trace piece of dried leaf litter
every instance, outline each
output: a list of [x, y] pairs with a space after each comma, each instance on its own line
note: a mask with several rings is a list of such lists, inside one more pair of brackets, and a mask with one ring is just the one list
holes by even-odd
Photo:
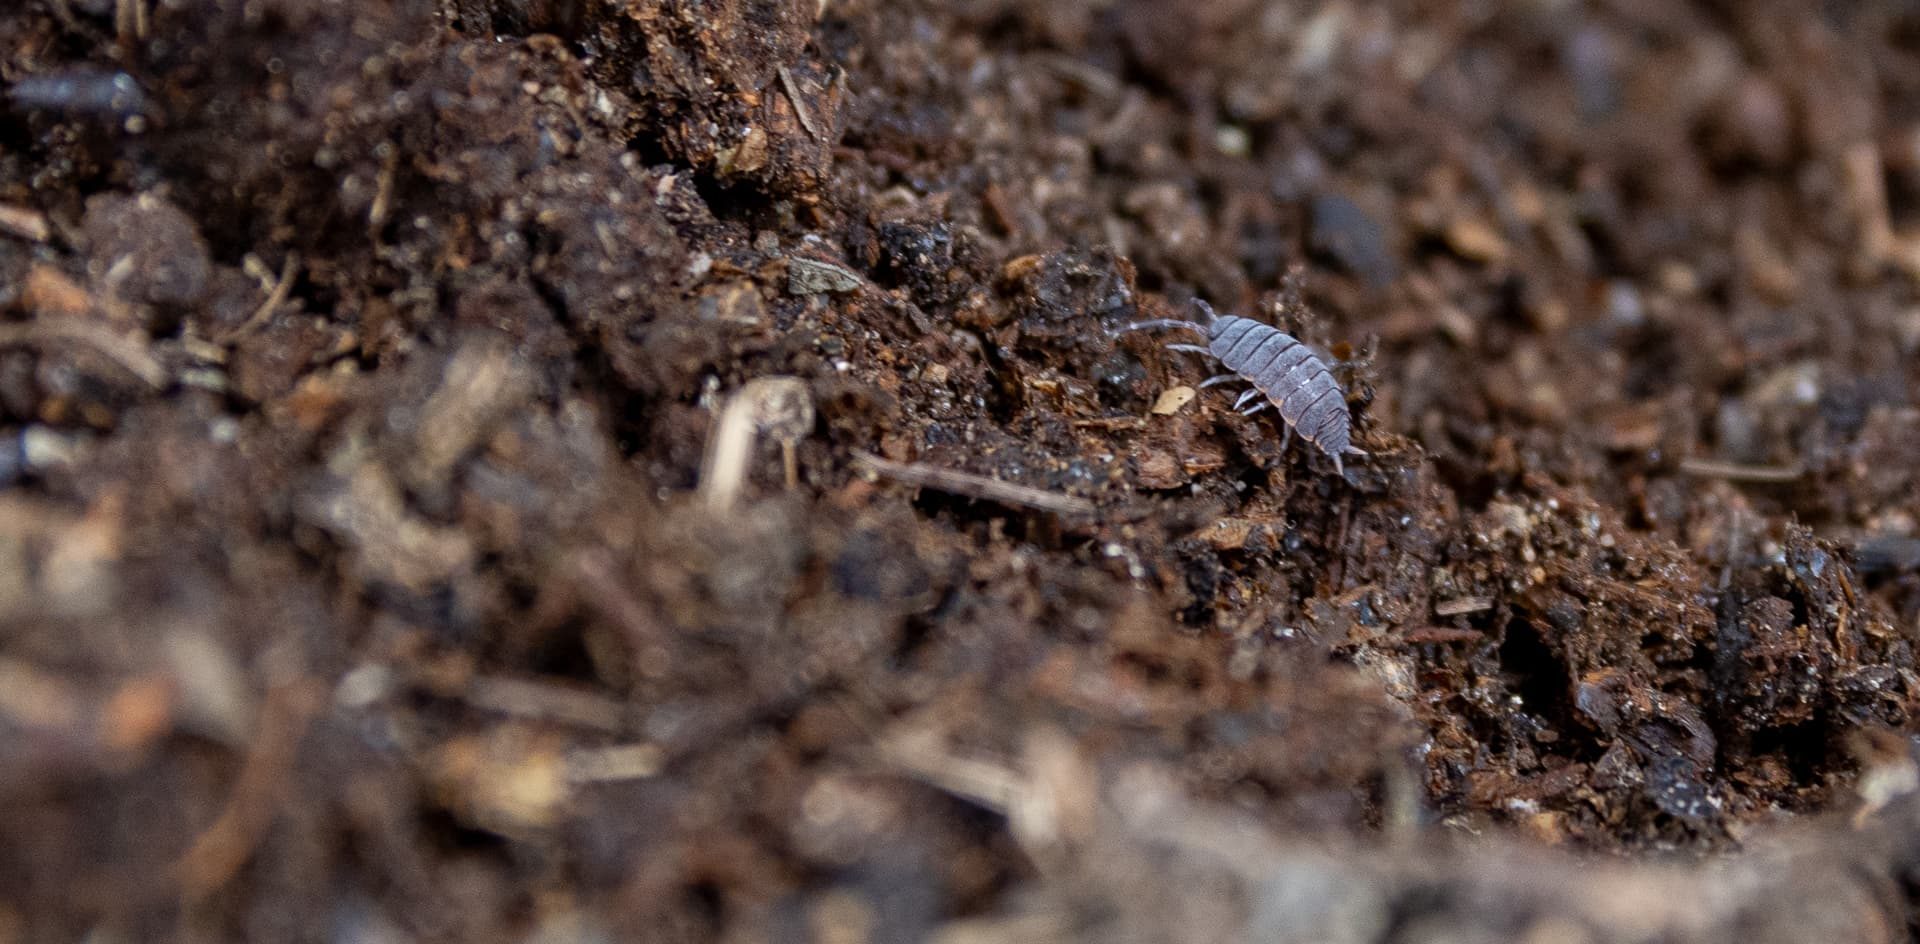
[[850, 269], [834, 263], [794, 256], [789, 258], [788, 277], [788, 293], [796, 295], [806, 295], [850, 292], [864, 284], [859, 276]]
[[1192, 401], [1197, 396], [1194, 387], [1181, 385], [1166, 389], [1157, 399], [1151, 409], [1152, 415], [1172, 415]]

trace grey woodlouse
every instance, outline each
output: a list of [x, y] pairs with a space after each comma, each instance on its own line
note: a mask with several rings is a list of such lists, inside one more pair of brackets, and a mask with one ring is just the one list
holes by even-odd
[[[1351, 444], [1351, 414], [1343, 391], [1323, 361], [1298, 339], [1271, 326], [1241, 316], [1217, 315], [1205, 301], [1194, 302], [1207, 319], [1205, 323], [1175, 319], [1155, 319], [1131, 324], [1122, 331], [1156, 328], [1185, 328], [1207, 335], [1208, 345], [1170, 344], [1167, 349], [1209, 355], [1233, 372], [1210, 377], [1198, 385], [1203, 388], [1242, 379], [1254, 386], [1243, 393], [1233, 406], [1248, 417], [1272, 405], [1279, 410], [1285, 431], [1284, 450], [1295, 430], [1333, 460], [1338, 474], [1344, 476], [1343, 455], [1368, 455]], [[1248, 403], [1257, 397], [1264, 399], [1248, 407]]]

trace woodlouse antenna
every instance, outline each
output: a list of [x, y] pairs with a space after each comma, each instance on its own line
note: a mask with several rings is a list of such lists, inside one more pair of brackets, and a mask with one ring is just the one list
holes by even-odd
[[1137, 322], [1120, 329], [1118, 333], [1125, 333], [1138, 330], [1160, 328], [1184, 328], [1206, 333], [1207, 329], [1205, 325], [1180, 319], [1152, 319], [1144, 321]]

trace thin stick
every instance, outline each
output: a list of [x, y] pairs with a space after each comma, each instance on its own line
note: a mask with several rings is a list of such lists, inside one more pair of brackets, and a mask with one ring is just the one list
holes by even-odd
[[1805, 475], [1805, 468], [1798, 464], [1783, 466], [1757, 466], [1706, 459], [1689, 458], [1681, 460], [1680, 467], [1682, 472], [1697, 477], [1761, 483], [1781, 483], [1794, 481]]
[[1158, 328], [1186, 328], [1206, 333], [1207, 327], [1196, 322], [1177, 319], [1152, 319], [1133, 323], [1120, 329], [1120, 334], [1138, 330]]
[[1467, 614], [1491, 609], [1495, 603], [1491, 597], [1477, 596], [1467, 596], [1439, 602], [1432, 607], [1436, 616], [1445, 617]]
[[504, 676], [480, 676], [472, 679], [460, 697], [471, 706], [516, 717], [543, 720], [610, 734], [622, 734], [628, 727], [626, 706], [615, 699], [555, 683]]
[[746, 470], [759, 434], [766, 433], [781, 442], [783, 466], [789, 489], [799, 484], [795, 444], [811, 430], [816, 415], [807, 385], [795, 377], [761, 377], [747, 383], [728, 400], [710, 437], [703, 463], [699, 490], [714, 513], [726, 513], [733, 507], [745, 483]]
[[896, 463], [867, 453], [855, 451], [854, 456], [857, 462], [876, 474], [904, 484], [932, 489], [966, 497], [989, 500], [1009, 505], [1028, 507], [1063, 515], [1091, 515], [1096, 509], [1092, 502], [1085, 499], [1010, 483], [980, 475], [919, 464]]
[[220, 814], [173, 865], [173, 874], [189, 900], [201, 900], [230, 881], [251, 856], [276, 817], [286, 782], [296, 762], [301, 741], [324, 703], [320, 688], [311, 678], [292, 681], [270, 693], [255, 738]]
[[255, 330], [267, 321], [287, 299], [299, 264], [298, 253], [289, 252], [283, 263], [282, 269], [268, 296], [258, 308], [243, 322], [226, 335], [223, 340], [230, 343], [243, 337]]
[[51, 342], [75, 343], [94, 350], [154, 389], [164, 388], [168, 379], [167, 371], [143, 346], [102, 326], [74, 321], [53, 321], [41, 320], [17, 324], [0, 324], [0, 347], [32, 345], [44, 347]]

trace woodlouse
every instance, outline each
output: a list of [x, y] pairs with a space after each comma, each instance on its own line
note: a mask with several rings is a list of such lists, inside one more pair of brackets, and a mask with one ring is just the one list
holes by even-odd
[[[1206, 334], [1208, 345], [1170, 344], [1167, 349], [1205, 354], [1218, 360], [1233, 373], [1212, 376], [1198, 385], [1203, 388], [1241, 379], [1254, 385], [1235, 402], [1235, 408], [1248, 417], [1272, 405], [1279, 410], [1285, 431], [1284, 450], [1295, 430], [1332, 459], [1338, 473], [1344, 476], [1343, 455], [1368, 455], [1351, 444], [1351, 414], [1344, 393], [1324, 362], [1298, 339], [1271, 326], [1247, 318], [1216, 314], [1205, 301], [1194, 302], [1207, 319], [1205, 323], [1175, 319], [1155, 319], [1131, 324], [1124, 331], [1154, 328], [1185, 328]], [[1256, 396], [1265, 398], [1249, 407]]]

